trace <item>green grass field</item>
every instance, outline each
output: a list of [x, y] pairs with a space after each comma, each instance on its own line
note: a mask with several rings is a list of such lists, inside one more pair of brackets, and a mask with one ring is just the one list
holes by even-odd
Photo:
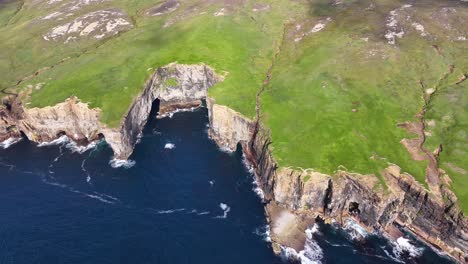
[[[462, 22], [468, 17], [467, 3], [444, 2], [416, 3], [411, 8], [396, 0], [364, 1], [344, 1], [338, 4], [330, 0], [290, 1], [262, 1], [263, 6], [270, 5], [269, 10], [256, 12], [252, 9], [260, 2], [251, 1], [211, 2], [198, 0], [184, 1], [175, 12], [154, 17], [146, 16], [146, 10], [163, 1], [140, 0], [136, 1], [111, 0], [84, 6], [64, 20], [40, 20], [44, 16], [61, 10], [59, 5], [49, 5], [44, 1], [25, 1], [21, 9], [21, 1], [7, 0], [0, 5], [0, 88], [18, 92], [32, 90], [25, 103], [30, 107], [42, 107], [59, 103], [72, 95], [102, 110], [102, 122], [116, 128], [133, 100], [141, 91], [145, 82], [156, 68], [174, 62], [187, 64], [206, 63], [220, 73], [227, 72], [225, 81], [210, 89], [209, 94], [219, 104], [226, 105], [250, 118], [255, 117], [255, 97], [266, 77], [266, 73], [278, 48], [280, 52], [272, 68], [271, 80], [261, 97], [261, 119], [271, 131], [273, 153], [280, 166], [310, 168], [330, 174], [340, 169], [361, 173], [373, 173], [380, 177], [380, 172], [390, 163], [396, 164], [424, 184], [426, 161], [414, 161], [400, 142], [404, 138], [415, 137], [396, 125], [400, 123], [418, 121], [415, 117], [424, 107], [423, 92], [418, 81], [422, 81], [429, 87], [435, 86], [451, 64], [455, 65], [455, 70], [440, 86], [430, 103], [425, 118], [436, 125], [426, 129], [428, 134], [425, 145], [430, 151], [442, 143], [444, 150], [440, 157], [440, 166], [449, 174], [463, 210], [468, 213], [467, 157], [468, 137], [468, 100], [466, 96], [466, 82], [454, 86], [457, 79], [468, 70], [466, 55], [468, 43], [456, 39], [467, 34]], [[118, 8], [126, 12], [134, 28], [104, 40], [84, 39], [69, 43], [46, 41], [42, 36], [52, 28], [90, 12], [107, 8]], [[396, 39], [396, 45], [390, 45], [385, 37], [392, 9], [397, 11], [404, 36]], [[457, 14], [448, 16], [440, 11], [447, 5], [457, 9]], [[425, 37], [416, 28], [414, 22], [424, 24]], [[39, 70], [40, 74], [14, 86], [19, 81]], [[227, 13], [224, 17], [212, 15], [224, 7]], [[41, 89], [29, 89], [39, 83], [43, 84]], [[176, 22], [168, 27], [163, 26], [172, 19]]]

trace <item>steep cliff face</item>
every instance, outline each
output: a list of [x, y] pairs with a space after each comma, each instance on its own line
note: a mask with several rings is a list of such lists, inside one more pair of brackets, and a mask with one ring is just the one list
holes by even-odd
[[160, 115], [172, 109], [188, 107], [201, 104], [201, 100], [206, 98], [208, 89], [216, 83], [222, 81], [222, 77], [217, 75], [212, 68], [205, 65], [188, 65], [170, 64], [157, 70], [146, 84], [143, 93], [136, 98], [128, 113], [124, 118], [120, 132], [121, 136], [120, 140], [116, 141], [109, 141], [106, 134], [106, 141], [112, 146], [116, 159], [127, 159], [131, 154], [141, 132], [146, 123], [154, 100], [160, 99]]
[[31, 140], [39, 143], [53, 140], [64, 134], [80, 143], [86, 143], [97, 139], [103, 135], [107, 142], [112, 147], [116, 159], [127, 159], [131, 154], [141, 132], [147, 121], [154, 100], [159, 99], [162, 113], [178, 108], [197, 106], [201, 104], [201, 100], [206, 98], [208, 88], [222, 80], [211, 68], [205, 65], [187, 65], [171, 64], [164, 67], [158, 68], [145, 85], [143, 92], [135, 98], [134, 102], [118, 128], [110, 128], [100, 122], [100, 109], [90, 109], [87, 104], [81, 102], [76, 98], [71, 98], [62, 103], [50, 107], [29, 109], [24, 107], [19, 99], [12, 97], [5, 102], [5, 106], [0, 111], [0, 139], [4, 140], [10, 137], [20, 137], [20, 130]]
[[[268, 131], [260, 126], [258, 133], [253, 133], [255, 123], [222, 107], [213, 107], [213, 103], [209, 103], [211, 130], [210, 134], [221, 147], [235, 145], [240, 142], [247, 158], [254, 167], [257, 181], [264, 193], [267, 213], [272, 227], [272, 239], [275, 251], [279, 252], [281, 244], [301, 251], [306, 237], [304, 231], [318, 217], [327, 221], [335, 221], [344, 226], [350, 223], [357, 223], [370, 232], [383, 232], [394, 240], [403, 234], [395, 227], [398, 225], [411, 232], [425, 242], [448, 253], [462, 263], [467, 262], [468, 242], [468, 227], [466, 219], [456, 204], [456, 198], [448, 189], [444, 189], [445, 203], [428, 191], [411, 176], [400, 172], [399, 166], [391, 165], [382, 172], [388, 187], [383, 187], [374, 175], [353, 174], [341, 171], [331, 176], [316, 172], [310, 169], [302, 170], [287, 168], [278, 168], [269, 150], [270, 140]], [[243, 134], [239, 137], [243, 124], [248, 124], [250, 136]]]
[[[423, 187], [411, 176], [400, 172], [400, 167], [391, 164], [383, 173], [388, 189], [383, 188], [374, 175], [363, 175], [340, 172], [332, 176], [326, 175], [309, 170], [300, 170], [288, 168], [282, 168], [278, 169], [268, 149], [268, 135], [263, 129], [254, 140], [247, 152], [257, 154], [249, 156], [256, 168], [256, 175], [267, 197], [274, 203], [288, 211], [295, 213], [303, 218], [319, 217], [326, 220], [334, 220], [343, 225], [347, 224], [350, 219], [370, 231], [384, 232], [395, 240], [401, 234], [395, 233], [394, 224], [398, 224], [427, 243], [448, 253], [460, 262], [466, 262], [468, 249], [468, 227], [466, 218], [456, 204], [456, 198], [448, 189], [444, 189], [445, 202], [443, 202]], [[278, 209], [269, 214], [271, 219], [275, 219]], [[273, 239], [282, 240], [281, 234], [273, 234]]]
[[243, 117], [237, 112], [225, 106], [219, 105], [215, 103], [214, 99], [208, 97], [206, 100], [209, 116], [210, 127], [209, 131], [209, 135], [220, 147], [233, 152], [236, 148], [238, 143], [244, 144], [250, 140], [253, 128], [253, 121]]
[[71, 98], [64, 102], [51, 107], [26, 109], [21, 105], [21, 101], [12, 97], [5, 101], [0, 111], [0, 141], [12, 137], [19, 137], [21, 131], [31, 140], [37, 142], [50, 141], [64, 134], [78, 142], [86, 143], [103, 136], [113, 149], [116, 159], [127, 159], [131, 154], [141, 132], [146, 123], [154, 100], [160, 99], [160, 116], [177, 109], [201, 105], [201, 100], [206, 99], [209, 112], [210, 136], [221, 148], [233, 151], [240, 142], [247, 159], [254, 166], [257, 182], [263, 191], [266, 205], [266, 210], [272, 225], [272, 238], [276, 251], [283, 245], [300, 250], [304, 245], [305, 237], [304, 230], [318, 217], [328, 221], [334, 220], [345, 226], [351, 221], [356, 222], [369, 231], [384, 232], [395, 239], [402, 234], [396, 231], [395, 223], [412, 232], [422, 240], [445, 251], [461, 262], [467, 262], [468, 242], [468, 222], [456, 204], [456, 197], [446, 188], [442, 186], [443, 200], [428, 191], [409, 175], [400, 172], [400, 167], [392, 165], [382, 172], [388, 188], [380, 186], [375, 176], [352, 174], [341, 171], [332, 176], [319, 173], [312, 170], [301, 170], [290, 168], [278, 168], [269, 148], [270, 138], [268, 131], [259, 122], [250, 120], [225, 106], [216, 104], [214, 100], [207, 97], [207, 89], [223, 79], [206, 65], [186, 65], [172, 64], [156, 70], [132, 105], [118, 128], [109, 128], [99, 121], [100, 109], [91, 109], [84, 103], [75, 98]]

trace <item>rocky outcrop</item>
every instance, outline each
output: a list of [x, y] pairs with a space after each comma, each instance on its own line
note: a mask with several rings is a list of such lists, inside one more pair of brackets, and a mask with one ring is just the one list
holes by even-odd
[[[308, 222], [312, 218], [319, 217], [325, 220], [333, 220], [345, 226], [350, 219], [370, 231], [383, 232], [394, 239], [398, 238], [393, 235], [394, 225], [398, 224], [415, 235], [428, 244], [450, 254], [454, 258], [463, 263], [467, 261], [468, 243], [468, 227], [466, 218], [456, 204], [456, 198], [449, 190], [445, 189], [445, 197], [446, 203], [442, 203], [411, 176], [400, 172], [400, 168], [393, 164], [382, 172], [387, 188], [383, 187], [375, 176], [354, 174], [341, 171], [331, 176], [319, 173], [312, 170], [302, 170], [287, 168], [278, 169], [268, 149], [269, 141], [268, 133], [263, 129], [250, 145], [245, 145], [249, 158], [255, 166], [258, 181], [270, 202], [300, 216]], [[267, 210], [273, 220], [276, 215], [271, 215]], [[275, 209], [274, 214], [279, 210]]]
[[201, 101], [206, 98], [208, 89], [216, 83], [222, 81], [222, 77], [217, 75], [214, 70], [205, 65], [188, 65], [170, 64], [157, 70], [146, 84], [143, 92], [134, 101], [127, 115], [124, 117], [121, 129], [121, 139], [117, 142], [109, 142], [106, 135], [106, 140], [113, 148], [116, 158], [121, 159], [127, 159], [130, 155], [146, 122], [153, 103], [156, 99], [160, 99], [160, 115], [175, 107], [178, 108], [192, 107], [194, 105], [201, 105]]
[[[382, 172], [386, 185], [385, 188], [374, 175], [361, 175], [340, 171], [333, 175], [327, 175], [309, 169], [305, 170], [286, 168], [278, 168], [269, 148], [270, 138], [268, 131], [260, 125], [258, 133], [254, 133], [255, 123], [232, 111], [209, 103], [211, 129], [210, 134], [221, 147], [242, 144], [244, 153], [254, 168], [257, 182], [262, 189], [265, 197], [266, 209], [272, 228], [273, 248], [279, 253], [281, 245], [291, 247], [298, 251], [303, 249], [305, 238], [305, 229], [318, 217], [326, 221], [335, 221], [344, 226], [354, 222], [371, 232], [380, 232], [395, 240], [403, 234], [397, 230], [396, 225], [404, 228], [429, 245], [444, 251], [462, 263], [467, 262], [468, 242], [468, 227], [466, 219], [456, 204], [456, 197], [446, 188], [444, 193], [446, 202], [442, 203], [434, 194], [427, 190], [411, 176], [400, 172], [399, 166], [391, 165]], [[244, 140], [248, 136], [239, 132], [244, 123], [250, 134], [250, 140]], [[287, 217], [293, 213], [296, 217]]]
[[208, 97], [206, 101], [209, 115], [210, 128], [209, 131], [209, 135], [220, 147], [233, 152], [236, 148], [238, 143], [244, 144], [250, 140], [253, 129], [253, 122], [250, 120], [244, 117], [239, 113], [225, 106], [216, 104], [214, 99]]
[[400, 172], [399, 166], [391, 165], [381, 173], [387, 182], [384, 188], [374, 175], [361, 175], [340, 171], [333, 175], [327, 175], [308, 169], [278, 168], [270, 149], [270, 136], [268, 130], [262, 126], [260, 122], [250, 120], [226, 106], [219, 105], [212, 99], [207, 97], [207, 89], [223, 79], [206, 65], [186, 65], [173, 64], [157, 69], [145, 85], [143, 92], [135, 98], [134, 102], [118, 128], [109, 128], [99, 121], [100, 109], [91, 109], [76, 98], [71, 98], [64, 102], [51, 107], [26, 109], [22, 106], [20, 101], [10, 98], [0, 110], [0, 141], [12, 136], [17, 137], [21, 131], [30, 139], [37, 142], [50, 141], [64, 134], [79, 142], [88, 142], [103, 136], [113, 149], [116, 159], [128, 159], [146, 122], [154, 100], [160, 99], [160, 116], [175, 109], [202, 105], [200, 101], [206, 98], [210, 124], [209, 135], [222, 148], [233, 151], [240, 142], [247, 160], [253, 165], [257, 181], [263, 191], [266, 205], [266, 211], [273, 228], [272, 238], [275, 250], [279, 251], [279, 245], [286, 245], [300, 251], [304, 245], [305, 238], [304, 229], [318, 217], [328, 221], [334, 220], [343, 225], [350, 222], [357, 223], [369, 231], [382, 232], [395, 239], [401, 234], [396, 231], [395, 223], [413, 233], [423, 241], [448, 253], [460, 262], [466, 262], [468, 249], [468, 223], [456, 203], [456, 198], [447, 188], [442, 186], [443, 201], [422, 186], [410, 175]]
[[1, 122], [0, 127], [0, 139], [5, 139], [11, 137], [18, 137], [21, 130], [30, 140], [39, 143], [53, 140], [62, 135], [66, 135], [79, 143], [84, 143], [103, 137], [112, 148], [116, 159], [127, 159], [131, 154], [141, 132], [146, 123], [154, 101], [159, 98], [162, 112], [177, 108], [191, 107], [195, 105], [201, 105], [201, 101], [207, 97], [207, 89], [223, 79], [206, 65], [189, 65], [171, 64], [164, 67], [158, 68], [145, 85], [143, 92], [135, 98], [127, 114], [122, 121], [120, 127], [111, 128], [100, 122], [100, 109], [90, 109], [87, 104], [81, 102], [76, 98], [71, 98], [54, 106], [30, 109], [23, 107], [19, 99], [12, 97], [5, 101], [4, 106], [0, 111]]

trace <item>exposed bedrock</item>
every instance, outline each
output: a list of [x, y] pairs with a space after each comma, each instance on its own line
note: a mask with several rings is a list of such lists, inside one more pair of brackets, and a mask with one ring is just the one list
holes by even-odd
[[427, 243], [446, 252], [463, 264], [467, 261], [468, 243], [468, 223], [457, 204], [455, 195], [442, 185], [443, 200], [428, 191], [411, 176], [400, 172], [399, 166], [391, 165], [382, 172], [387, 188], [382, 187], [375, 176], [354, 174], [342, 171], [330, 176], [310, 170], [302, 170], [291, 168], [279, 168], [271, 153], [269, 131], [260, 124], [245, 117], [226, 106], [216, 104], [214, 100], [207, 97], [207, 90], [216, 83], [223, 80], [207, 65], [189, 65], [171, 64], [157, 69], [146, 84], [143, 91], [135, 99], [118, 128], [109, 128], [100, 122], [100, 109], [92, 109], [76, 98], [70, 98], [64, 102], [51, 107], [27, 109], [22, 106], [20, 100], [9, 97], [0, 108], [0, 140], [20, 136], [21, 131], [31, 140], [37, 142], [50, 141], [64, 134], [76, 141], [85, 143], [103, 136], [112, 148], [116, 159], [126, 159], [130, 156], [150, 113], [153, 101], [160, 99], [160, 116], [177, 109], [198, 106], [206, 99], [210, 124], [209, 135], [222, 149], [235, 150], [238, 144], [242, 145], [245, 156], [254, 168], [257, 181], [263, 191], [266, 205], [266, 212], [271, 222], [273, 246], [277, 252], [282, 244], [300, 251], [304, 245], [305, 237], [304, 230], [318, 217], [328, 221], [334, 220], [345, 226], [351, 220], [361, 225], [369, 231], [381, 232], [396, 240], [400, 234], [393, 225], [398, 224]]
[[79, 143], [85, 143], [103, 136], [114, 152], [114, 158], [124, 160], [130, 156], [143, 128], [147, 121], [154, 100], [160, 99], [160, 114], [175, 109], [197, 106], [201, 105], [202, 100], [206, 98], [208, 88], [222, 80], [208, 65], [192, 65], [170, 64], [156, 70], [146, 83], [143, 92], [135, 98], [127, 114], [123, 119], [120, 126], [116, 128], [110, 128], [100, 122], [100, 109], [90, 109], [86, 103], [80, 102], [78, 98], [70, 98], [65, 101], [54, 106], [30, 109], [23, 107], [19, 99], [12, 97], [6, 99], [0, 111], [0, 141], [11, 137], [18, 137], [22, 131], [31, 141], [40, 143], [50, 141], [64, 134]]
[[[327, 221], [336, 221], [344, 227], [352, 220], [371, 232], [380, 232], [395, 240], [402, 235], [394, 225], [398, 224], [426, 243], [447, 253], [463, 264], [467, 261], [468, 243], [468, 223], [456, 202], [456, 198], [450, 190], [443, 188], [444, 202], [426, 189], [411, 176], [401, 172], [399, 166], [391, 165], [382, 172], [388, 188], [382, 187], [375, 175], [362, 175], [340, 171], [332, 176], [313, 171], [288, 168], [279, 168], [273, 158], [269, 149], [270, 137], [267, 130], [261, 126], [258, 133], [252, 133], [255, 126], [253, 122], [221, 107], [210, 107], [211, 135], [215, 135], [215, 140], [221, 147], [234, 146], [238, 142], [242, 144], [245, 155], [254, 167], [257, 181], [264, 192], [266, 207], [272, 229], [272, 238], [275, 250], [279, 251], [280, 245], [302, 250], [304, 245], [306, 228], [318, 217]], [[246, 135], [239, 136], [241, 127], [249, 129], [251, 137], [246, 141]], [[292, 212], [296, 217], [289, 217]]]
[[388, 189], [382, 187], [375, 176], [354, 174], [341, 171], [332, 176], [319, 173], [312, 170], [301, 170], [286, 168], [277, 168], [268, 148], [270, 142], [268, 134], [263, 129], [250, 146], [249, 152], [256, 154], [249, 157], [256, 166], [256, 172], [257, 178], [268, 199], [279, 206], [298, 215], [307, 220], [311, 218], [319, 217], [325, 220], [334, 220], [344, 226], [350, 218], [370, 231], [383, 232], [394, 239], [398, 238], [393, 233], [395, 223], [400, 225], [427, 243], [448, 253], [462, 263], [467, 262], [468, 242], [468, 225], [467, 220], [456, 203], [456, 198], [450, 190], [444, 189], [444, 202], [437, 198], [418, 183], [412, 176], [400, 172], [400, 168], [395, 165], [391, 165], [382, 172]]

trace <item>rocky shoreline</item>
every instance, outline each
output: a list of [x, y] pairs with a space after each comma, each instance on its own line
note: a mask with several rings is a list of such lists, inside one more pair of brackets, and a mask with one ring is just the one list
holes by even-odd
[[224, 78], [207, 65], [189, 65], [172, 64], [158, 68], [147, 82], [143, 91], [135, 100], [118, 128], [110, 128], [100, 122], [100, 109], [91, 109], [77, 98], [71, 98], [64, 102], [51, 107], [26, 109], [19, 98], [11, 96], [5, 99], [0, 110], [0, 142], [12, 138], [20, 138], [22, 133], [30, 140], [38, 143], [50, 141], [64, 135], [82, 145], [104, 137], [114, 151], [116, 160], [125, 160], [129, 158], [147, 120], [153, 103], [157, 98], [160, 102], [160, 117], [182, 108], [198, 107], [205, 99], [209, 114], [209, 135], [221, 148], [233, 151], [240, 144], [248, 161], [253, 167], [256, 179], [264, 194], [265, 207], [272, 229], [272, 241], [275, 252], [279, 254], [284, 246], [301, 251], [307, 238], [304, 232], [318, 218], [328, 222], [335, 221], [344, 227], [350, 222], [358, 224], [370, 232], [380, 232], [395, 240], [402, 235], [395, 224], [414, 234], [422, 241], [433, 247], [445, 252], [461, 263], [468, 262], [468, 222], [456, 203], [456, 196], [446, 188], [441, 188], [445, 199], [437, 197], [417, 182], [412, 176], [401, 172], [397, 165], [389, 165], [382, 173], [387, 186], [383, 188], [374, 175], [362, 175], [339, 171], [334, 175], [326, 175], [309, 169], [279, 168], [272, 155], [269, 146], [271, 142], [268, 130], [257, 121], [249, 120], [228, 107], [220, 105], [207, 96], [208, 89]]

